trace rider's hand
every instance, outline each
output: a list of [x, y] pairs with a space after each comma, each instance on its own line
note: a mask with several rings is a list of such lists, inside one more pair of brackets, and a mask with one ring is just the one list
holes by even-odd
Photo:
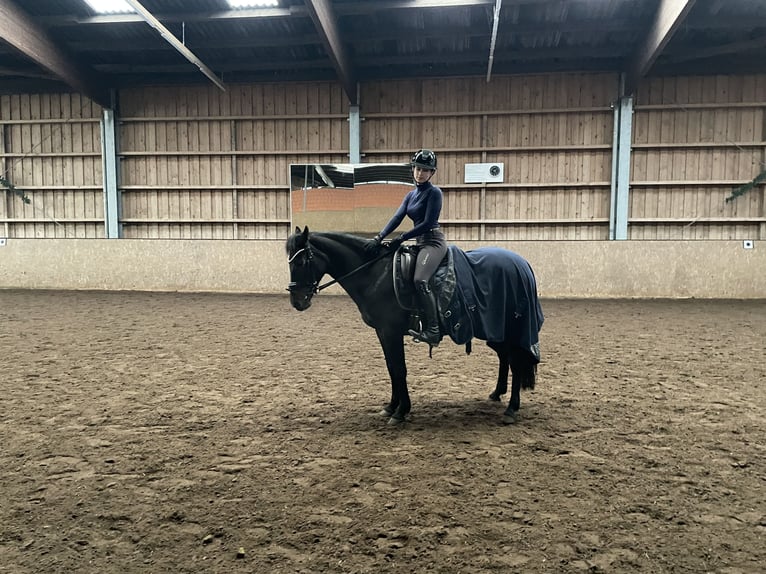
[[387, 243], [387, 247], [390, 251], [394, 251], [398, 249], [402, 244], [405, 240], [404, 238], [404, 234], [399, 235], [399, 236], [392, 240]]
[[377, 235], [372, 239], [368, 240], [364, 246], [364, 249], [367, 254], [371, 256], [377, 255], [381, 247], [382, 241], [381, 236]]

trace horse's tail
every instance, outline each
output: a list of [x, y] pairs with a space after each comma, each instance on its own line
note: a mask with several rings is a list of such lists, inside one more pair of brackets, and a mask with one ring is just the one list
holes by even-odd
[[527, 390], [532, 390], [535, 388], [537, 368], [538, 361], [534, 358], [532, 354], [521, 349], [516, 348], [511, 351], [511, 363], [512, 377], [515, 379], [520, 378], [521, 388]]

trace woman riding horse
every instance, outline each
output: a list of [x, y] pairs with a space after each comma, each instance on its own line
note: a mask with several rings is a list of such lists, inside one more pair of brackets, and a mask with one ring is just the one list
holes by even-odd
[[429, 281], [447, 252], [447, 245], [443, 234], [440, 229], [439, 219], [443, 200], [442, 190], [430, 182], [437, 168], [436, 153], [427, 149], [421, 149], [414, 153], [410, 163], [416, 185], [415, 189], [408, 192], [400, 206], [386, 226], [370, 241], [369, 248], [370, 253], [377, 253], [384, 239], [401, 224], [406, 215], [414, 222], [414, 227], [388, 243], [388, 249], [395, 250], [406, 240], [416, 238], [416, 243], [419, 248], [414, 276], [418, 305], [421, 311], [421, 333], [410, 329], [409, 333], [417, 340], [425, 342], [432, 346], [438, 346], [441, 336], [438, 319], [436, 297], [430, 288]]

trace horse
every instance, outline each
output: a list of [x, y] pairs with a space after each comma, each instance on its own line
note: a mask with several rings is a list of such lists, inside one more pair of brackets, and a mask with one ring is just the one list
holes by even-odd
[[[383, 246], [381, 254], [372, 258], [365, 248], [369, 240], [352, 234], [329, 232], [309, 232], [308, 226], [302, 231], [296, 226], [295, 231], [285, 242], [290, 275], [289, 293], [291, 305], [300, 312], [310, 308], [314, 295], [332, 284], [338, 283], [358, 306], [363, 322], [375, 330], [382, 349], [391, 383], [391, 399], [379, 413], [388, 418], [389, 425], [399, 425], [411, 411], [411, 402], [408, 390], [404, 338], [411, 324], [411, 313], [398, 302], [392, 278], [394, 261], [393, 251]], [[499, 401], [507, 391], [509, 368], [512, 374], [510, 400], [502, 418], [504, 425], [515, 422], [520, 406], [520, 389], [534, 389], [539, 354], [522, 347], [515, 340], [490, 340], [486, 343], [497, 355], [499, 362], [496, 386], [489, 396], [490, 401]], [[530, 266], [527, 276], [531, 278], [533, 293], [532, 309], [522, 309], [524, 314], [537, 313], [533, 336], [536, 344], [537, 334], [543, 319]], [[522, 286], [516, 281], [502, 290], [519, 291]], [[510, 251], [495, 249], [513, 256], [528, 266], [527, 262]], [[334, 279], [323, 285], [318, 284], [327, 274]], [[518, 317], [520, 313], [515, 310], [512, 314]]]

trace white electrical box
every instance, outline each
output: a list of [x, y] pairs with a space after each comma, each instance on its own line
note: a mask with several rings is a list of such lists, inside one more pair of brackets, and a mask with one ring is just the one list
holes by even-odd
[[464, 183], [504, 183], [504, 163], [477, 163], [475, 164], [465, 164], [464, 173]]
[[754, 247], [754, 241], [752, 240], [744, 240], [743, 243], [743, 248], [746, 249], [753, 249]]
[[0, 237], [0, 247], [2, 247], [6, 245], [6, 238], [2, 237]]

